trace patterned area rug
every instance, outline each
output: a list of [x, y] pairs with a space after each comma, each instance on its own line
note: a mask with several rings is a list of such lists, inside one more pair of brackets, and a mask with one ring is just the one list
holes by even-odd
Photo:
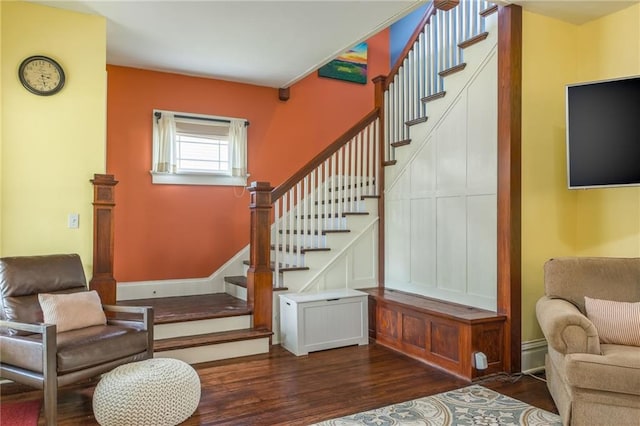
[[379, 426], [401, 425], [406, 426], [478, 426], [482, 425], [493, 426], [514, 426], [518, 425], [541, 426], [559, 426], [563, 423], [558, 415], [537, 408], [478, 385], [474, 385], [464, 388], [389, 406], [319, 423], [317, 425], [322, 426], [374, 425]]

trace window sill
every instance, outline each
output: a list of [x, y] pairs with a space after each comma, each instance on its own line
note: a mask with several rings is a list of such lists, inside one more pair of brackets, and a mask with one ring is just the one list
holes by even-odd
[[152, 181], [153, 184], [186, 185], [200, 185], [223, 186], [239, 186], [246, 187], [247, 183], [247, 176], [240, 177], [234, 176], [199, 174], [186, 174], [182, 173], [180, 174], [160, 173], [151, 171]]

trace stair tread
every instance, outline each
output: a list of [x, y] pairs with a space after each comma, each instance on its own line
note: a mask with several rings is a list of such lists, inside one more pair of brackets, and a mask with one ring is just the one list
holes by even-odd
[[299, 218], [306, 219], [317, 219], [322, 218], [320, 219], [329, 218], [338, 218], [347, 216], [352, 215], [369, 215], [369, 212], [352, 212], [346, 211], [348, 212], [343, 212], [342, 214], [338, 213], [330, 214], [309, 214], [305, 217], [304, 215], [298, 216], [296, 216], [296, 218], [301, 217]]
[[242, 275], [240, 276], [225, 276], [223, 280], [231, 284], [246, 288], [247, 284], [247, 277]]
[[380, 198], [380, 196], [378, 195], [361, 195], [358, 200], [357, 197], [353, 199], [351, 197], [339, 199], [333, 199], [318, 201], [315, 202], [315, 205], [324, 204], [328, 204], [340, 202], [345, 202], [356, 201], [363, 200], [369, 198]]
[[234, 297], [225, 293], [214, 293], [195, 295], [158, 298], [153, 298], [122, 301], [117, 302], [118, 305], [129, 306], [151, 306], [154, 310], [154, 325], [163, 324], [212, 319], [246, 315], [252, 314], [252, 309], [248, 307], [246, 301]]
[[461, 71], [465, 69], [466, 67], [466, 63], [463, 63], [456, 65], [441, 71], [437, 74], [441, 77], [444, 77]]
[[[245, 276], [227, 276], [225, 277], [224, 278], [225, 282], [244, 288], [247, 288], [247, 277]], [[274, 286], [273, 291], [281, 291], [288, 290], [288, 288], [286, 287], [275, 287]]]
[[[301, 253], [303, 254], [307, 252], [328, 251], [332, 250], [330, 248], [314, 247], [309, 247], [307, 248], [303, 248], [301, 249]], [[280, 245], [278, 247], [278, 251], [281, 251], [297, 253], [299, 248], [297, 246], [293, 246], [291, 251], [291, 249], [289, 245], [284, 246]], [[271, 247], [272, 251], [276, 249], [275, 245], [272, 244]]]
[[391, 146], [396, 147], [396, 148], [399, 147], [403, 146], [408, 145], [411, 143], [411, 139], [404, 139], [406, 140], [402, 140], [391, 143]]
[[499, 5], [495, 4], [482, 11], [479, 14], [483, 17], [487, 18], [486, 17], [498, 11], [498, 6]]
[[429, 102], [442, 98], [446, 95], [446, 91], [441, 91], [425, 97], [424, 96], [421, 100], [421, 102], [425, 103]]
[[[307, 267], [293, 265], [285, 264], [280, 263], [279, 270], [280, 272], [293, 271], [309, 270], [309, 268]], [[275, 263], [271, 261], [271, 268], [273, 272], [275, 269]], [[248, 265], [250, 265], [249, 261], [244, 259], [243, 264]]]
[[428, 121], [428, 117], [426, 116], [422, 117], [420, 117], [410, 120], [406, 121], [405, 124], [407, 126], [412, 126], [418, 124], [423, 123]]
[[242, 329], [196, 335], [188, 336], [183, 336], [158, 340], [154, 341], [154, 352], [173, 350], [232, 342], [262, 338], [269, 338], [274, 333], [264, 328], [249, 328], [247, 329]]
[[488, 37], [489, 33], [487, 32], [483, 32], [462, 42], [461, 41], [458, 45], [459, 48], [464, 49], [480, 42], [484, 40]]
[[[326, 229], [320, 232], [323, 235], [330, 233], [347, 233], [352, 232], [348, 229]], [[291, 230], [287, 229], [285, 234], [297, 234], [302, 233], [297, 230], [298, 229]], [[319, 233], [316, 229], [313, 233], [309, 230], [305, 234], [312, 235], [318, 235]], [[279, 233], [282, 234], [284, 230], [280, 230]], [[301, 232], [304, 233], [304, 231]]]

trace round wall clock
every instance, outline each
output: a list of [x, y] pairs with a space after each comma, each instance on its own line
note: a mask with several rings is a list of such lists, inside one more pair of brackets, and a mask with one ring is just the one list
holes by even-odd
[[21, 62], [19, 69], [19, 78], [24, 87], [29, 91], [37, 95], [46, 96], [52, 95], [57, 93], [64, 87], [65, 81], [65, 76], [63, 68], [53, 59], [45, 56], [30, 56]]

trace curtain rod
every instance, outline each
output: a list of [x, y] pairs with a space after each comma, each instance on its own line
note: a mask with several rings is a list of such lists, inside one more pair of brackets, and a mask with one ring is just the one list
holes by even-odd
[[[220, 119], [205, 117], [194, 116], [178, 115], [177, 114], [173, 117], [180, 118], [189, 119], [193, 119], [206, 121], [221, 122], [228, 123], [232, 122], [230, 120]], [[161, 117], [161, 112], [155, 111], [154, 115], [158, 121]], [[244, 120], [245, 124], [245, 126], [249, 126], [250, 122], [248, 120]]]

